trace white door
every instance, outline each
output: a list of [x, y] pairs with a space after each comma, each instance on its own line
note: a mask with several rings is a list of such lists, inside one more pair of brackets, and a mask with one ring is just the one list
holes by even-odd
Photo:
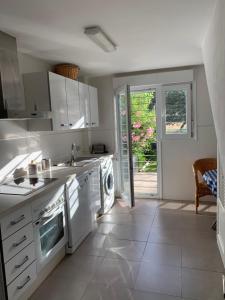
[[67, 78], [66, 79], [66, 93], [67, 99], [68, 117], [69, 129], [74, 129], [81, 128], [82, 123], [81, 119], [80, 108], [79, 94], [78, 87], [78, 82], [74, 80]]
[[87, 85], [83, 83], [79, 82], [79, 93], [80, 103], [81, 121], [81, 127], [79, 128], [86, 128], [91, 126], [91, 122], [89, 104], [89, 90], [88, 85]]
[[98, 99], [97, 88], [90, 86], [89, 87], [89, 93], [90, 111], [91, 123], [91, 127], [98, 127], [99, 125], [99, 118], [98, 103]]
[[130, 86], [125, 86], [116, 91], [117, 121], [117, 156], [119, 161], [120, 169], [120, 190], [121, 198], [132, 208], [135, 204], [134, 197], [133, 174], [132, 151], [132, 145], [130, 127], [131, 122], [130, 115]]
[[68, 115], [67, 110], [66, 89], [66, 82], [65, 77], [56, 74], [51, 72], [49, 72], [49, 84], [50, 92], [51, 104], [52, 112], [53, 126], [53, 130], [63, 130], [68, 129]]

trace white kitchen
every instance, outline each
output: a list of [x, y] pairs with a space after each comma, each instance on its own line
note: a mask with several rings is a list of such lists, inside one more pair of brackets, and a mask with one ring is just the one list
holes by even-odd
[[[106, 4], [104, 0], [92, 1], [31, 1], [23, 0], [19, 3], [3, 0], [0, 4], [0, 300], [52, 299], [81, 300], [215, 300], [224, 298], [225, 233], [224, 228], [224, 146], [221, 128], [224, 124], [223, 110], [216, 99], [224, 97], [222, 64], [225, 44], [219, 45], [223, 34], [218, 28], [225, 28], [222, 11], [225, 7], [222, 0], [172, 1], [118, 1]], [[217, 164], [217, 195], [210, 192], [197, 205], [196, 198], [197, 189], [192, 164], [202, 158], [213, 158]]]

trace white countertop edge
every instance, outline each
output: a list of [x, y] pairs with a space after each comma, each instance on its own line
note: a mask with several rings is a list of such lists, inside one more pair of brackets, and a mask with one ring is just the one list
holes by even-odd
[[72, 174], [78, 176], [86, 172], [91, 169], [100, 164], [100, 158], [82, 167], [52, 167], [50, 172], [43, 172], [38, 175], [48, 178], [54, 178], [58, 179], [54, 181], [32, 193], [26, 196], [20, 195], [14, 195], [0, 194], [0, 222], [3, 217], [29, 203], [31, 203], [36, 200], [43, 195], [50, 189], [65, 184], [68, 179]]

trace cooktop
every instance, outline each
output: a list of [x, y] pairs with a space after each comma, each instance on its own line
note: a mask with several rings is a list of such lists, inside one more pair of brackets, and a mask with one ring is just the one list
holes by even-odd
[[27, 177], [20, 177], [9, 181], [6, 181], [4, 184], [0, 185], [0, 194], [22, 195], [26, 196], [27, 195], [47, 185], [56, 180], [56, 178], [52, 178], [34, 177], [31, 178]]

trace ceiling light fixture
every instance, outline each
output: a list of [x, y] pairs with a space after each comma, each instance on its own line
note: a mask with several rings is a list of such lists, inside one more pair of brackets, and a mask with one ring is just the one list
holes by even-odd
[[107, 36], [99, 26], [95, 26], [91, 27], [86, 27], [84, 31], [84, 32], [92, 41], [106, 52], [110, 52], [115, 51], [117, 47], [115, 43]]

